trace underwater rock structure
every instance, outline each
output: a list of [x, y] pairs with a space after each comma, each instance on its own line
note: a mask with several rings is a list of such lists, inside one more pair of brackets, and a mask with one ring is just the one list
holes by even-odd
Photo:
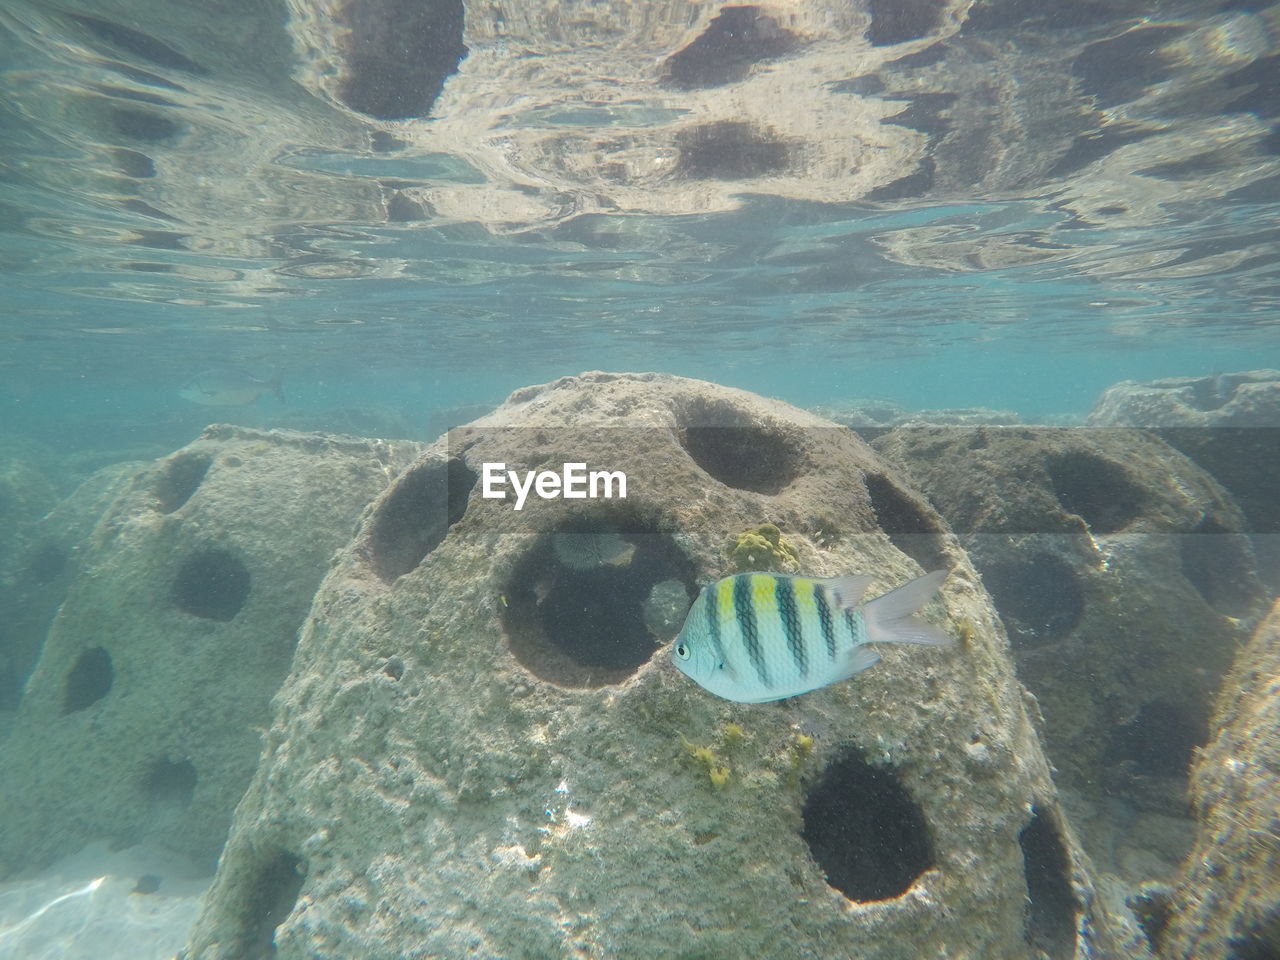
[[[1037, 697], [1046, 721], [1043, 736], [1060, 782], [1104, 805], [1103, 797], [1124, 796], [1138, 809], [1158, 817], [1183, 817], [1187, 770], [1194, 748], [1207, 738], [1213, 699], [1251, 620], [1261, 615], [1265, 605], [1242, 515], [1230, 497], [1203, 469], [1152, 435], [1135, 429], [977, 428], [901, 428], [874, 441], [875, 449], [903, 470], [946, 519], [972, 559], [1009, 632], [1020, 678]], [[1170, 870], [1185, 851], [1164, 858]]]
[[1087, 419], [1090, 425], [1139, 427], [1150, 430], [1204, 467], [1233, 495], [1243, 511], [1263, 567], [1263, 576], [1273, 588], [1280, 588], [1280, 499], [1275, 494], [1275, 478], [1280, 475], [1280, 371], [1264, 369], [1194, 378], [1171, 378], [1142, 383], [1124, 381], [1105, 390]]
[[1217, 737], [1198, 755], [1192, 778], [1192, 798], [1200, 823], [1196, 841], [1172, 894], [1160, 905], [1152, 931], [1162, 957], [1174, 960], [1226, 957], [1247, 960], [1280, 956], [1280, 679], [1280, 606], [1278, 602], [1239, 655], [1223, 689], [1214, 718]]
[[147, 840], [212, 866], [225, 839], [233, 809], [250, 780], [261, 749], [258, 729], [270, 722], [269, 702], [289, 668], [299, 627], [334, 550], [346, 542], [359, 511], [418, 454], [420, 445], [213, 425], [193, 443], [136, 473], [79, 547], [70, 582], [0, 753], [5, 788], [0, 791], [0, 862], [6, 871], [39, 866], [103, 838], [118, 847]]
[[[1122, 919], [1107, 914], [1061, 809], [995, 612], [967, 559], [939, 516], [855, 435], [804, 411], [733, 389], [665, 375], [588, 373], [517, 391], [495, 412], [438, 440], [372, 504], [316, 596], [271, 725], [260, 766], [239, 807], [216, 877], [183, 957], [193, 960], [449, 957], [835, 957], [971, 956], [997, 960], [1142, 957]], [[872, 572], [876, 594], [937, 567], [953, 573], [923, 615], [961, 639], [949, 649], [883, 648], [883, 662], [848, 681], [781, 703], [746, 705], [719, 700], [675, 670], [664, 644], [674, 623], [650, 611], [722, 574], [735, 544], [770, 522], [810, 575]], [[501, 471], [559, 473], [567, 462], [627, 476], [626, 499], [528, 499], [519, 511], [492, 479]], [[899, 546], [889, 531], [905, 526], [926, 533]]]
[[42, 516], [16, 529], [0, 562], [0, 622], [4, 623], [4, 642], [0, 652], [0, 738], [2, 740], [20, 700], [23, 685], [38, 658], [50, 624], [74, 575], [76, 555], [107, 507], [142, 464], [128, 463], [102, 468], [83, 481], [76, 490]]
[[1136, 426], [1153, 429], [1171, 427], [1265, 427], [1280, 428], [1280, 370], [1261, 369], [1234, 373], [1221, 373], [1205, 377], [1168, 378], [1142, 383], [1126, 380], [1105, 390], [1090, 415], [1090, 424], [1100, 426]]

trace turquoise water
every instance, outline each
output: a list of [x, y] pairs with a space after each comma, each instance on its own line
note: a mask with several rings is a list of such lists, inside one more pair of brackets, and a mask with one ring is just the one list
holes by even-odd
[[[1118, 16], [1020, 21], [995, 3], [959, 30], [910, 19], [899, 44], [864, 47], [829, 62], [841, 41], [829, 26], [808, 44], [808, 53], [762, 58], [755, 84], [812, 62], [817, 106], [846, 122], [845, 137], [881, 138], [847, 150], [843, 174], [824, 156], [843, 147], [840, 130], [803, 131], [782, 105], [752, 104], [737, 121], [725, 99], [733, 84], [690, 86], [638, 67], [637, 53], [618, 54], [625, 109], [592, 126], [590, 80], [556, 88], [553, 65], [524, 100], [481, 111], [477, 92], [500, 82], [466, 67], [513, 54], [472, 31], [474, 49], [431, 119], [388, 119], [351, 109], [295, 47], [317, 25], [282, 12], [225, 2], [190, 18], [125, 3], [90, 5], [77, 19], [23, 3], [5, 3], [5, 422], [46, 435], [53, 419], [112, 429], [113, 413], [175, 415], [172, 393], [198, 371], [220, 363], [284, 375], [292, 403], [309, 409], [358, 401], [404, 407], [500, 399], [509, 389], [586, 369], [657, 369], [762, 391], [803, 405], [859, 396], [891, 397], [911, 408], [1010, 407], [1029, 416], [1085, 414], [1102, 389], [1118, 381], [1275, 366], [1274, 218], [1276, 215], [1272, 8], [1171, 7], [1157, 23]], [[629, 180], [611, 164], [635, 153], [675, 151], [695, 106], [777, 136], [776, 158], [743, 133], [695, 151], [684, 144], [687, 169]], [[998, 95], [967, 65], [987, 43], [1010, 45], [987, 69], [1001, 80]], [[721, 42], [744, 62], [769, 48], [750, 32]], [[653, 37], [634, 37], [635, 49], [689, 38], [657, 16]], [[228, 17], [249, 46], [206, 38], [204, 26]], [[545, 41], [577, 70], [555, 27]], [[525, 154], [503, 156], [503, 143], [518, 138]], [[873, 175], [860, 173], [883, 156], [891, 161]]]
[[[1077, 5], [1045, 12], [1017, 0], [779, 4], [466, 2], [85, 0], [67, 5], [0, 0], [0, 462], [7, 462], [0, 528], [10, 540], [0, 583], [12, 650], [63, 602], [23, 573], [47, 512], [100, 467], [169, 456], [214, 422], [428, 442], [523, 387], [589, 371], [654, 371], [713, 382], [821, 411], [886, 400], [909, 412], [981, 407], [1030, 424], [1081, 426], [1104, 391], [1116, 383], [1280, 368], [1280, 88], [1280, 4], [1260, 2]], [[28, 878], [0, 899], [0, 952], [42, 902], [91, 894], [71, 868], [65, 885]], [[179, 393], [210, 368], [253, 382], [278, 377], [284, 391], [200, 406]], [[1101, 855], [1105, 801], [1082, 791], [1095, 858], [1136, 890], [1142, 870]], [[5, 652], [0, 737], [8, 735], [32, 665]], [[73, 934], [44, 933], [12, 956], [85, 948], [86, 918]], [[1239, 462], [1217, 478], [1245, 505], [1265, 499]], [[195, 907], [175, 907], [169, 937], [147, 957], [178, 949]], [[1163, 849], [1148, 879], [1171, 882], [1177, 856]], [[1116, 823], [1152, 813], [1126, 794]], [[0, 863], [0, 879], [49, 866]], [[1190, 836], [1188, 810], [1163, 810]], [[1240, 529], [1276, 534], [1251, 513]], [[1254, 546], [1275, 565], [1274, 536]]]

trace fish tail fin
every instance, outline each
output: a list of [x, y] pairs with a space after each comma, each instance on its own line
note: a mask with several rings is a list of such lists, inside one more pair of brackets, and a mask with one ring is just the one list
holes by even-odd
[[913, 615], [932, 598], [949, 574], [949, 570], [938, 570], [926, 574], [866, 603], [863, 608], [868, 643], [890, 642], [940, 646], [952, 644], [952, 638], [931, 625], [915, 619]]

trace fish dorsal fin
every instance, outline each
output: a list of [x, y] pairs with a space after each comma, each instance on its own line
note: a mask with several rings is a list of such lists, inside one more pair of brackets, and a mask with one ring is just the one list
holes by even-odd
[[861, 602], [862, 598], [873, 579], [871, 575], [850, 575], [826, 579], [820, 582], [823, 588], [835, 599], [837, 607], [842, 610], [856, 608]]
[[865, 644], [858, 644], [849, 650], [840, 661], [838, 675], [833, 682], [843, 681], [873, 666], [881, 659], [879, 653]]

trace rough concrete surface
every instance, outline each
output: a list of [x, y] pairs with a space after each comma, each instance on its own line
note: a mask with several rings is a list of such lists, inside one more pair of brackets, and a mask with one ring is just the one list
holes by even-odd
[[118, 848], [140, 842], [156, 843], [212, 865], [224, 841], [232, 811], [251, 776], [260, 751], [260, 730], [270, 719], [269, 702], [289, 668], [299, 626], [333, 551], [348, 540], [358, 513], [418, 451], [418, 445], [214, 425], [193, 443], [137, 472], [77, 550], [74, 573], [0, 753], [5, 788], [0, 793], [0, 862], [6, 871], [34, 868], [103, 838]]
[[50, 625], [73, 577], [82, 542], [86, 541], [100, 517], [142, 464], [127, 463], [103, 468], [86, 479], [72, 493], [41, 516], [28, 518], [4, 539], [10, 546], [0, 561], [0, 621], [3, 625], [3, 645], [0, 649], [0, 740], [5, 735], [18, 705], [26, 679], [39, 656]]
[[1276, 495], [1276, 476], [1280, 474], [1280, 371], [1264, 369], [1201, 377], [1171, 378], [1142, 383], [1125, 380], [1104, 391], [1088, 418], [1090, 425], [1139, 427], [1149, 429], [1205, 468], [1235, 497], [1244, 515], [1258, 555], [1260, 575], [1274, 592], [1280, 592], [1280, 499]]
[[1171, 960], [1199, 960], [1206, 957], [1266, 958], [1280, 955], [1280, 669], [1280, 606], [1278, 602], [1239, 656], [1223, 688], [1215, 716], [1216, 737], [1197, 757], [1192, 780], [1192, 799], [1199, 821], [1197, 839], [1173, 890], [1156, 911], [1151, 926], [1160, 945], [1160, 955]]
[[[1184, 797], [1191, 751], [1207, 738], [1214, 696], [1238, 646], [1266, 605], [1242, 515], [1229, 494], [1193, 461], [1140, 429], [974, 428], [903, 428], [878, 439], [874, 446], [890, 461], [901, 466], [953, 527], [972, 559], [1010, 634], [1019, 676], [1038, 699], [1046, 721], [1043, 736], [1060, 784], [1081, 795], [1080, 815], [1098, 818], [1089, 831], [1095, 861], [1126, 874], [1126, 831], [1151, 825], [1129, 823], [1117, 836], [1112, 814], [1117, 799], [1142, 815], [1187, 820]], [[1149, 869], [1171, 872], [1185, 851], [1161, 848], [1169, 857], [1130, 863], [1141, 879]], [[1167, 820], [1161, 834], [1189, 839], [1190, 831], [1169, 830]]]
[[[938, 515], [856, 436], [808, 413], [740, 391], [664, 375], [591, 373], [517, 391], [496, 412], [435, 442], [369, 509], [317, 595], [276, 708], [261, 764], [240, 806], [218, 873], [185, 955], [190, 960], [446, 957], [729, 957], [1000, 958], [1142, 956], [1142, 948], [1094, 895], [1087, 864], [1061, 812], [1001, 627], [973, 569]], [[738, 536], [773, 522], [809, 574], [873, 572], [878, 593], [937, 566], [954, 572], [925, 615], [961, 639], [949, 650], [885, 649], [882, 663], [849, 681], [781, 704], [747, 705], [718, 700], [677, 672], [646, 625], [646, 602], [676, 580], [688, 590], [721, 574]], [[484, 462], [522, 471], [575, 462], [628, 474], [626, 500], [533, 500], [523, 508], [481, 496]], [[905, 525], [918, 531], [899, 548], [884, 528]]]

